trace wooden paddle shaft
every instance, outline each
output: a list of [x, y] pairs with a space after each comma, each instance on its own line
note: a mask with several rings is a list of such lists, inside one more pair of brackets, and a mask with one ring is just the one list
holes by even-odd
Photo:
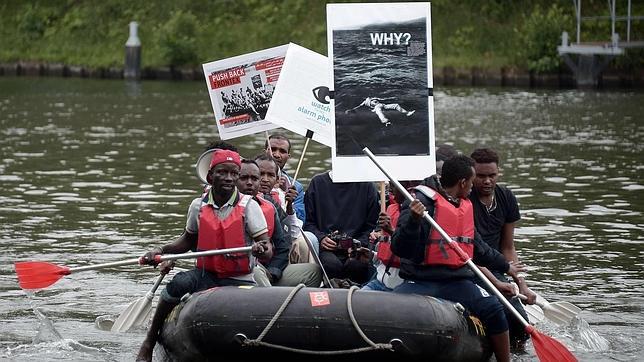
[[297, 180], [302, 163], [310, 140], [312, 139], [308, 137], [307, 136], [305, 143], [302, 153], [298, 162], [298, 164], [294, 175], [292, 184], [295, 185], [295, 181]]
[[[465, 253], [462, 250], [431, 216], [425, 211], [423, 216], [441, 236], [448, 244], [470, 268], [486, 285], [491, 290], [492, 290], [505, 307], [509, 309], [513, 314], [526, 328], [529, 324], [517, 310], [512, 305], [505, 297], [480, 270], [472, 261], [470, 257]], [[394, 185], [410, 202], [415, 200], [410, 193], [396, 180], [385, 170], [375, 158], [375, 155], [366, 147], [362, 150]]]

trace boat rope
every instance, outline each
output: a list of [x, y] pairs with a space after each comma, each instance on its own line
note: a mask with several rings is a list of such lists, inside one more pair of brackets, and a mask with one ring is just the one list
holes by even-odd
[[353, 312], [352, 303], [352, 298], [354, 290], [359, 290], [358, 286], [352, 286], [349, 290], [347, 296], [347, 307], [350, 319], [355, 329], [367, 344], [369, 344], [374, 349], [385, 349], [394, 350], [390, 342], [385, 344], [381, 343], [376, 344], [366, 336], [358, 324]]
[[360, 289], [354, 286], [349, 289], [347, 297], [347, 302], [348, 312], [353, 325], [356, 330], [363, 339], [370, 346], [345, 350], [323, 351], [302, 349], [289, 347], [265, 342], [262, 340], [266, 335], [298, 292], [300, 290], [306, 286], [303, 284], [298, 284], [289, 294], [264, 329], [256, 339], [248, 339], [244, 334], [238, 334], [234, 337], [244, 346], [255, 347], [260, 346], [272, 348], [284, 351], [306, 354], [325, 355], [330, 355], [356, 353], [374, 350], [388, 350], [395, 351], [391, 343], [375, 343], [368, 338], [363, 332], [359, 326], [357, 321], [353, 313], [352, 302], [352, 296], [354, 291]]
[[281, 315], [293, 298], [294, 298], [298, 291], [305, 287], [305, 285], [301, 283], [294, 288], [293, 288], [280, 307], [277, 311], [264, 329], [257, 338], [256, 341], [260, 342], [272, 327], [277, 320]]

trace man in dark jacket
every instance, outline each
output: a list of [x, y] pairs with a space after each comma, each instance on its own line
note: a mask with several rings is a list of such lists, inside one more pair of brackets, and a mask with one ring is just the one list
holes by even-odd
[[[366, 283], [370, 278], [372, 271], [367, 264], [349, 257], [349, 248], [355, 248], [353, 241], [365, 248], [369, 246], [369, 234], [376, 226], [380, 208], [378, 202], [378, 193], [374, 185], [368, 182], [356, 182], [334, 183], [329, 172], [315, 175], [311, 180], [304, 196], [306, 215], [304, 230], [309, 232], [319, 243], [319, 255], [322, 264], [329, 278], [350, 279], [354, 282], [360, 284]], [[335, 237], [341, 234], [345, 237]]]
[[508, 324], [502, 305], [496, 296], [490, 294], [474, 282], [475, 274], [450, 248], [442, 238], [422, 216], [426, 210], [472, 259], [475, 263], [514, 274], [525, 269], [521, 265], [509, 264], [501, 254], [490, 248], [475, 234], [472, 205], [467, 197], [471, 190], [474, 176], [473, 161], [467, 156], [459, 155], [444, 162], [440, 182], [437, 177], [430, 178], [427, 187], [417, 187], [416, 197], [414, 201], [403, 206], [396, 230], [392, 239], [392, 252], [402, 258], [400, 276], [406, 281], [394, 289], [394, 292], [428, 295], [460, 303], [482, 320], [490, 337], [496, 360], [500, 362], [509, 361], [510, 355]]

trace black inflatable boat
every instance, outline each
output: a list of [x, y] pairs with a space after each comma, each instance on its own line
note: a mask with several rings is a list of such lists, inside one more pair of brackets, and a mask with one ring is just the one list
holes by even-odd
[[193, 295], [176, 307], [165, 322], [159, 341], [167, 359], [182, 361], [213, 361], [252, 360], [257, 361], [256, 357], [284, 358], [288, 360], [303, 356], [307, 360], [353, 360], [367, 358], [395, 358], [399, 360], [466, 361], [478, 361], [490, 359], [491, 351], [483, 327], [477, 319], [468, 315], [460, 305], [431, 297], [352, 289], [324, 289], [299, 287], [223, 287], [210, 289]]

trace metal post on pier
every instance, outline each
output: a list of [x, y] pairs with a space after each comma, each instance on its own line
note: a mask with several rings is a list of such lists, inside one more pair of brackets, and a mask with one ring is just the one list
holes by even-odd
[[137, 80], [140, 79], [141, 73], [140, 69], [141, 65], [141, 42], [138, 36], [138, 22], [133, 21], [129, 23], [129, 37], [125, 45], [125, 60], [124, 79], [133, 79]]

